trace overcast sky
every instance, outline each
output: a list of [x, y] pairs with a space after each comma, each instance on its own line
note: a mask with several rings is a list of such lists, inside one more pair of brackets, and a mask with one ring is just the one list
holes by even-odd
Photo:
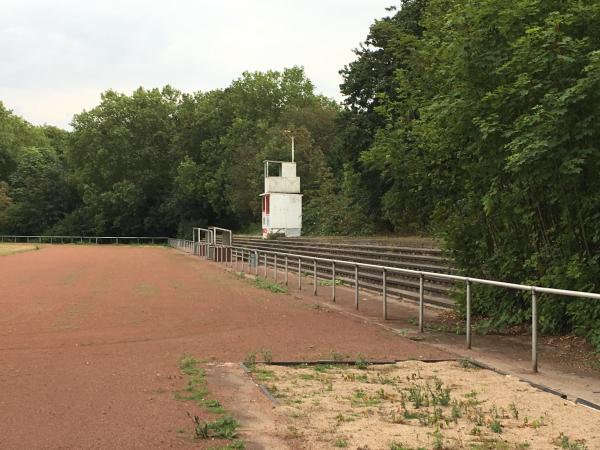
[[150, 88], [168, 84], [187, 92], [225, 87], [245, 70], [278, 70], [295, 65], [302, 65], [319, 92], [339, 100], [340, 69], [353, 59], [352, 49], [366, 38], [370, 23], [387, 14], [386, 7], [400, 2], [392, 0], [154, 0], [0, 0], [0, 100], [10, 109], [35, 124], [47, 123], [67, 128], [73, 115], [98, 103], [102, 92], [110, 88], [128, 93], [139, 86]]

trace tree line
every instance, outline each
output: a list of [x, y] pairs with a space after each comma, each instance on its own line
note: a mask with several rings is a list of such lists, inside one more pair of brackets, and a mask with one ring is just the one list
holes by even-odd
[[[589, 0], [405, 0], [373, 24], [354, 61], [342, 69], [342, 105], [315, 93], [315, 88], [301, 68], [244, 74], [224, 89], [188, 94], [167, 86], [161, 89], [139, 89], [130, 95], [106, 91], [97, 107], [74, 116], [70, 133], [50, 126], [34, 127], [0, 105], [0, 231], [7, 233], [182, 235], [195, 225], [215, 223], [242, 231], [259, 223], [263, 159], [287, 159], [290, 141], [284, 130], [295, 130], [298, 167], [304, 191], [304, 230], [314, 234], [424, 233], [439, 236], [460, 269], [469, 275], [580, 290], [600, 291], [600, 2]], [[600, 348], [600, 305], [597, 301], [543, 297], [540, 303], [541, 329], [546, 332], [577, 332]], [[499, 328], [526, 323], [531, 312], [528, 296], [478, 286], [474, 291], [474, 310]]]

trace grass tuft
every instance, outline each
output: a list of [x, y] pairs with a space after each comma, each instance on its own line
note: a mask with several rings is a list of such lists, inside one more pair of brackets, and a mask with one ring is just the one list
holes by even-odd
[[259, 277], [254, 278], [254, 285], [259, 288], [267, 290], [273, 293], [287, 293], [288, 291], [286, 287], [278, 284], [267, 279]]

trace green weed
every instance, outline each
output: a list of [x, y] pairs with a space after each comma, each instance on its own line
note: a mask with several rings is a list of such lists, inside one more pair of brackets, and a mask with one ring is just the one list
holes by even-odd
[[252, 371], [253, 375], [255, 376], [257, 380], [262, 381], [268, 381], [276, 379], [275, 373], [271, 370], [254, 368]]
[[355, 367], [361, 370], [365, 370], [368, 369], [369, 363], [363, 355], [359, 354], [357, 359], [355, 363]]
[[495, 419], [490, 423], [490, 430], [495, 433], [502, 433], [503, 429], [502, 425], [499, 420]]
[[346, 439], [340, 438], [334, 442], [333, 446], [337, 448], [347, 448], [348, 446], [348, 442]]
[[[334, 283], [333, 280], [329, 279], [322, 279], [318, 280], [318, 285], [323, 286], [333, 286]], [[340, 279], [336, 279], [335, 282], [335, 286], [340, 285], [343, 283]]]
[[444, 441], [443, 436], [439, 429], [436, 429], [431, 435], [433, 438], [432, 449], [435, 450], [443, 450], [444, 446]]
[[513, 418], [517, 420], [519, 419], [519, 412], [515, 403], [513, 402], [509, 405], [509, 409]]
[[555, 439], [554, 438], [553, 444], [562, 449], [571, 450], [588, 450], [584, 440], [580, 440], [572, 441], [569, 437], [562, 433], [561, 432], [559, 436]]
[[244, 365], [249, 368], [251, 369], [256, 363], [256, 352], [252, 351], [253, 352], [248, 352], [244, 360]]
[[287, 293], [288, 291], [286, 287], [278, 284], [267, 279], [259, 277], [254, 278], [254, 285], [259, 288], [267, 290], [273, 293]]

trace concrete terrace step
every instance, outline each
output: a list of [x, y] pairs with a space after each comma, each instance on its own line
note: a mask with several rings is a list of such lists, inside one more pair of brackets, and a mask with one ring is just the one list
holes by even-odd
[[363, 257], [375, 259], [411, 262], [422, 264], [431, 263], [432, 266], [448, 267], [448, 260], [441, 256], [403, 251], [396, 248], [395, 251], [389, 251], [388, 247], [365, 246], [339, 245], [322, 245], [314, 243], [310, 244], [281, 242], [277, 241], [272, 242], [270, 241], [239, 239], [234, 239], [235, 243], [242, 244], [249, 247], [254, 246], [261, 246], [261, 248], [285, 249], [297, 251], [309, 251], [330, 252], [333, 254], [350, 254], [357, 257]]
[[312, 238], [281, 238], [273, 240], [266, 240], [259, 237], [252, 237], [235, 235], [234, 240], [258, 242], [266, 242], [271, 244], [302, 245], [317, 245], [323, 248], [351, 248], [357, 250], [369, 250], [373, 249], [389, 251], [389, 252], [405, 254], [433, 255], [442, 256], [443, 252], [440, 248], [431, 247], [396, 245], [389, 245], [389, 241], [366, 241], [360, 240], [356, 241], [350, 240], [341, 240], [337, 242], [322, 241]]
[[[387, 289], [389, 295], [417, 301], [419, 297], [419, 283], [417, 278], [404, 277], [388, 272], [386, 279]], [[448, 297], [449, 287], [437, 285], [426, 280], [424, 284], [424, 299], [428, 303], [451, 308], [453, 301]], [[382, 293], [382, 273], [373, 270], [359, 269], [359, 283], [360, 289], [378, 293]], [[354, 270], [351, 266], [336, 265], [336, 280], [350, 286], [354, 286]], [[302, 260], [300, 269], [302, 276], [307, 278], [304, 283], [312, 287], [314, 264], [307, 260]], [[317, 280], [331, 280], [332, 271], [330, 266], [322, 263], [317, 265]], [[297, 259], [288, 258], [288, 269], [291, 277], [297, 276], [298, 266]], [[254, 273], [257, 271], [259, 276], [265, 276], [264, 256], [260, 255], [259, 268], [253, 267], [250, 271]], [[267, 265], [268, 269], [266, 277], [273, 278], [274, 256], [267, 256]], [[278, 261], [278, 271], [283, 270], [284, 260], [280, 257]], [[331, 286], [318, 284], [318, 289], [327, 289]], [[246, 254], [244, 259], [248, 265], [248, 255]]]
[[356, 251], [349, 247], [342, 249], [323, 248], [317, 245], [299, 247], [276, 243], [276, 245], [267, 241], [250, 241], [246, 240], [234, 239], [234, 244], [251, 248], [299, 254], [305, 256], [309, 256], [343, 260], [352, 261], [368, 264], [381, 265], [408, 269], [419, 270], [441, 273], [453, 273], [454, 271], [448, 264], [447, 260], [436, 258], [437, 259], [423, 258], [418, 259], [411, 255], [394, 254], [387, 252], [380, 252], [376, 249], [371, 249], [367, 251], [360, 250]]
[[[275, 240], [264, 240], [260, 238], [234, 236], [234, 245], [262, 251], [273, 251], [311, 257], [318, 257], [346, 261], [350, 264], [340, 263], [336, 265], [336, 278], [345, 284], [354, 285], [354, 269], [350, 262], [370, 264], [440, 273], [454, 273], [449, 260], [443, 257], [440, 249], [417, 247], [398, 247], [387, 245], [362, 244], [354, 245], [348, 241], [337, 243], [321, 242], [313, 238], [282, 238]], [[419, 278], [413, 276], [388, 272], [386, 279], [389, 295], [415, 300], [419, 299]], [[453, 285], [450, 281], [431, 278], [424, 278], [424, 298], [427, 303], [450, 307], [454, 304], [449, 295]], [[378, 269], [359, 268], [359, 288], [381, 293], [383, 274]], [[332, 269], [328, 263], [317, 262], [317, 275], [319, 279], [331, 279]], [[308, 260], [302, 260], [301, 271], [306, 277], [313, 274], [313, 263]], [[296, 271], [298, 261], [290, 258], [290, 271]], [[276, 258], [269, 256], [266, 263], [272, 269]], [[261, 256], [259, 274], [264, 273], [264, 256]], [[278, 265], [281, 269], [283, 265], [282, 258], [278, 258]]]

